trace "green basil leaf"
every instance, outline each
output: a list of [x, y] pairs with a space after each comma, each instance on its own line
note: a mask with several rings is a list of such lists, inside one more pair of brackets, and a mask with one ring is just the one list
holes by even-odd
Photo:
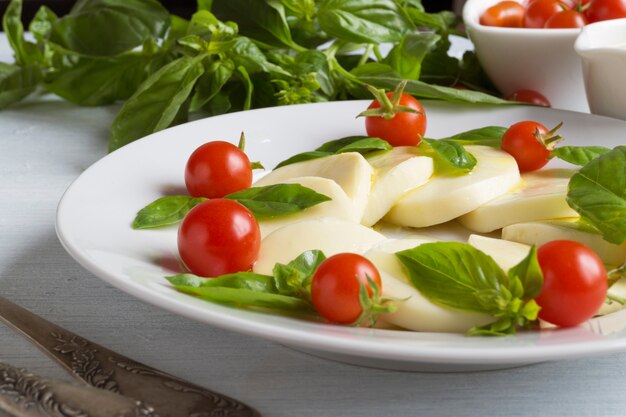
[[555, 148], [552, 152], [553, 156], [575, 165], [584, 166], [597, 157], [610, 151], [611, 149], [599, 146], [563, 146]]
[[36, 88], [41, 80], [42, 76], [41, 71], [39, 67], [30, 65], [21, 67], [2, 63], [0, 63], [0, 110], [21, 100], [33, 92]]
[[504, 310], [508, 301], [506, 294], [509, 280], [504, 272], [491, 257], [467, 244], [455, 242], [436, 242], [419, 245], [415, 248], [399, 252], [396, 254], [406, 270], [413, 285], [425, 296], [434, 303], [457, 310], [470, 311], [498, 315]]
[[441, 140], [453, 141], [462, 145], [482, 145], [489, 146], [500, 149], [502, 136], [503, 136], [507, 129], [506, 127], [496, 126], [488, 126], [481, 128], [475, 129], [456, 134], [449, 137], [443, 138]]
[[293, 66], [288, 69], [295, 74], [302, 76], [311, 73], [315, 73], [316, 78], [323, 93], [330, 97], [334, 96], [336, 93], [336, 87], [327, 57], [323, 52], [315, 50], [308, 50], [298, 53], [295, 57]]
[[195, 93], [191, 100], [190, 109], [191, 112], [198, 110], [204, 106], [216, 96], [232, 76], [235, 68], [233, 61], [228, 59], [217, 60], [210, 63], [205, 73], [199, 78], [195, 89]]
[[40, 59], [40, 54], [35, 44], [28, 42], [24, 39], [24, 28], [21, 20], [22, 10], [22, 0], [11, 0], [2, 18], [2, 26], [10, 46], [13, 50], [16, 64], [21, 65], [31, 65], [37, 63]]
[[431, 33], [410, 32], [403, 36], [399, 43], [394, 46], [382, 63], [388, 64], [400, 77], [407, 79], [414, 79], [416, 80], [420, 78], [421, 66], [423, 60], [427, 53], [436, 45], [441, 36]]
[[405, 17], [397, 3], [392, 0], [323, 0], [318, 3], [318, 19], [321, 29], [331, 36], [347, 42], [360, 43], [375, 43], [399, 41], [405, 32], [414, 28]]
[[407, 12], [413, 24], [419, 28], [425, 28], [436, 31], [438, 33], [444, 33], [455, 32], [457, 27], [461, 22], [461, 18], [453, 12], [448, 10], [437, 13], [428, 13], [418, 9], [412, 8], [408, 8]]
[[151, 58], [144, 55], [132, 53], [113, 58], [103, 58], [79, 57], [76, 63], [71, 67], [59, 69], [48, 74], [46, 78], [45, 87], [51, 92], [75, 104], [86, 106], [94, 106], [110, 104], [130, 97], [147, 77]]
[[205, 72], [201, 60], [205, 57], [201, 55], [196, 57], [182, 57], [164, 66], [145, 80], [134, 94], [124, 104], [112, 125], [109, 146], [110, 152], [148, 134], [167, 128], [175, 122], [179, 113], [184, 106], [197, 80]]
[[34, 36], [38, 41], [44, 41], [49, 35], [52, 29], [52, 25], [59, 19], [54, 12], [46, 6], [41, 6], [38, 10], [33, 19], [29, 25], [29, 30]]
[[277, 184], [273, 185], [260, 187], [254, 187], [230, 194], [224, 197], [238, 202], [248, 208], [254, 215], [259, 220], [267, 219], [292, 214], [326, 201], [330, 201], [330, 198], [313, 190], [298, 184]]
[[317, 152], [326, 152], [334, 154], [349, 152], [357, 152], [363, 154], [374, 151], [385, 150], [389, 150], [393, 147], [386, 141], [376, 137], [360, 136], [351, 136], [327, 142], [316, 149]]
[[245, 271], [235, 273], [222, 275], [215, 278], [200, 277], [192, 274], [180, 274], [173, 276], [165, 277], [169, 282], [176, 287], [191, 287], [195, 288], [210, 287], [220, 287], [242, 289], [246, 289], [261, 292], [276, 293], [276, 289], [274, 286], [273, 278], [270, 276]]
[[568, 204], [580, 214], [582, 218], [597, 228], [602, 234], [605, 240], [618, 245], [626, 240], [626, 146], [618, 146], [612, 150], [592, 160], [570, 179], [568, 187], [567, 200]]
[[311, 250], [303, 253], [286, 265], [282, 264], [276, 264], [273, 269], [273, 274], [274, 284], [279, 294], [296, 296], [296, 297], [307, 299], [309, 295], [309, 286], [316, 269], [326, 258], [322, 251], [316, 250]]
[[214, 14], [207, 10], [200, 10], [191, 17], [187, 33], [204, 36], [205, 35], [209, 35], [207, 39], [214, 40], [219, 40], [225, 37], [229, 37], [237, 34], [238, 28], [234, 22], [221, 22]]
[[309, 160], [316, 159], [332, 155], [333, 154], [329, 152], [309, 151], [311, 152], [306, 152], [295, 155], [283, 161], [276, 165], [277, 166], [273, 169], [277, 169], [283, 166], [289, 165], [294, 163], [301, 162]]
[[225, 304], [249, 307], [258, 307], [278, 310], [300, 312], [311, 312], [311, 306], [308, 302], [299, 298], [278, 294], [263, 292], [247, 289], [223, 287], [187, 287], [181, 286], [176, 288], [180, 291], [191, 294], [203, 300]]
[[131, 226], [135, 229], [141, 229], [154, 228], [174, 224], [180, 222], [191, 209], [207, 199], [205, 198], [197, 198], [183, 195], [181, 196], [168, 196], [160, 198], [149, 204], [138, 212]]
[[526, 299], [531, 299], [538, 296], [543, 286], [543, 273], [540, 267], [537, 257], [537, 250], [535, 245], [533, 245], [527, 256], [519, 263], [511, 268], [508, 272], [508, 275], [511, 281], [515, 278], [519, 279], [523, 289], [523, 297]]
[[[408, 80], [405, 90], [405, 92], [420, 98], [438, 99], [453, 102], [514, 105], [515, 103], [484, 93], [476, 91], [464, 90], [430, 84], [416, 80]], [[372, 85], [378, 88], [383, 88], [387, 90], [393, 90], [402, 79], [399, 75], [394, 72], [388, 65], [377, 63], [369, 63], [355, 68], [350, 72], [354, 75], [363, 83]]]
[[74, 6], [69, 14], [54, 22], [50, 34], [50, 40], [70, 50], [89, 56], [113, 56], [130, 50], [141, 45], [150, 38], [160, 38], [164, 36], [170, 26], [170, 16], [166, 9], [156, 0], [79, 0]]
[[423, 138], [419, 146], [422, 151], [427, 155], [432, 157], [435, 165], [435, 169], [437, 173], [456, 175], [463, 174], [471, 171], [475, 166], [477, 162], [474, 156], [470, 153], [466, 151], [463, 145], [451, 140], [438, 140]]

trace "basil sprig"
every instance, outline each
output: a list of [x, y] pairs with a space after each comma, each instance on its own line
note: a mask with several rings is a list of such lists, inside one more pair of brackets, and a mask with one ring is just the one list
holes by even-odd
[[469, 331], [469, 335], [506, 335], [515, 333], [517, 327], [525, 326], [536, 319], [540, 307], [531, 299], [537, 296], [542, 287], [543, 277], [536, 258], [536, 251], [534, 246], [525, 259], [506, 273], [502, 269], [491, 257], [467, 244], [455, 242], [435, 242], [423, 244], [415, 248], [399, 252], [396, 255], [403, 265], [413, 285], [426, 297], [434, 303], [456, 310], [488, 314], [494, 317], [494, 322], [485, 326], [475, 327]]
[[446, 139], [442, 140], [438, 140], [423, 138], [419, 146], [423, 154], [432, 158], [434, 163], [435, 172], [439, 174], [461, 175], [470, 172], [475, 166], [477, 162], [474, 156], [465, 149], [464, 146], [454, 141]]
[[612, 149], [599, 146], [561, 146], [552, 150], [552, 156], [575, 165], [582, 166], [587, 164], [597, 157], [610, 151]]
[[[299, 184], [276, 184], [262, 187], [254, 187], [227, 195], [226, 198], [236, 201], [247, 207], [258, 220], [263, 220], [293, 214], [323, 202], [330, 201], [329, 197]], [[166, 196], [156, 200], [139, 211], [132, 224], [133, 229], [144, 229], [153, 228], [179, 223], [191, 209], [207, 199], [188, 196]]]
[[179, 291], [187, 293], [208, 301], [248, 307], [259, 307], [282, 311], [309, 313], [314, 312], [310, 300], [310, 283], [314, 273], [320, 263], [326, 259], [325, 255], [320, 250], [311, 250], [303, 253], [287, 264], [276, 264], [271, 275], [264, 275], [251, 272], [242, 272], [224, 275], [214, 278], [204, 278], [191, 274], [181, 274], [165, 278]]
[[618, 146], [612, 150], [592, 160], [570, 179], [568, 186], [567, 203], [580, 214], [582, 219], [589, 223], [602, 233], [604, 239], [611, 243], [620, 244], [626, 240], [626, 146]]

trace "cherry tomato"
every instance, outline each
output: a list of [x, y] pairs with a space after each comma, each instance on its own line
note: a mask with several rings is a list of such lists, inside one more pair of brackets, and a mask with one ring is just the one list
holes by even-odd
[[524, 121], [513, 124], [504, 134], [502, 140], [501, 148], [514, 157], [521, 172], [527, 172], [536, 170], [544, 166], [549, 160], [552, 146], [560, 139], [560, 136], [554, 134], [560, 125], [550, 131], [544, 126], [534, 121]]
[[564, 9], [565, 4], [558, 0], [535, 0], [529, 4], [523, 19], [523, 26], [526, 28], [544, 28], [546, 22], [550, 17]]
[[538, 260], [544, 276], [544, 283], [540, 295], [535, 299], [540, 307], [539, 318], [559, 326], [575, 326], [589, 319], [599, 310], [606, 298], [608, 285], [607, 273], [601, 260], [591, 249], [577, 242], [565, 240], [547, 242], [538, 249]]
[[506, 27], [522, 27], [523, 20], [525, 9], [520, 3], [513, 1], [502, 1], [489, 8], [480, 16], [479, 24], [487, 26]]
[[513, 93], [507, 97], [507, 100], [529, 103], [535, 105], [547, 107], [551, 107], [551, 105], [547, 98], [540, 93], [533, 90], [520, 90]]
[[575, 10], [564, 10], [557, 13], [552, 16], [546, 21], [545, 28], [580, 28], [584, 26], [588, 23], [586, 18], [584, 14]]
[[359, 296], [361, 284], [365, 285], [371, 298], [373, 292], [369, 285], [367, 277], [374, 281], [380, 290], [381, 282], [379, 273], [375, 266], [366, 258], [360, 255], [352, 253], [341, 253], [330, 257], [321, 263], [315, 273], [311, 285], [311, 296], [314, 307], [319, 314], [330, 322], [345, 324], [350, 324], [356, 322], [363, 312], [363, 307], [360, 302]]
[[591, 0], [585, 13], [590, 23], [621, 18], [626, 18], [626, 0]]
[[[365, 121], [366, 131], [369, 136], [378, 137], [387, 141], [393, 146], [413, 146], [419, 143], [426, 130], [426, 115], [419, 101], [408, 94], [402, 93], [398, 103], [393, 103], [394, 107], [390, 109], [383, 108], [379, 100], [375, 100], [368, 106], [368, 111], [375, 109], [380, 109], [382, 113], [386, 113], [391, 115], [389, 118], [381, 115], [367, 115]], [[405, 111], [396, 107], [401, 106], [413, 109], [416, 113]], [[393, 96], [393, 92], [385, 93], [391, 99]]]
[[190, 210], [183, 220], [178, 231], [178, 247], [181, 258], [188, 269], [196, 275], [207, 277], [214, 277], [225, 274], [250, 270], [257, 258], [260, 249], [261, 235], [258, 222], [249, 210], [239, 203], [232, 200], [219, 198], [205, 201]]
[[218, 198], [223, 197], [231, 193], [251, 187], [252, 181], [252, 170], [250, 161], [245, 153], [235, 145], [222, 141], [214, 141], [203, 144], [193, 152], [188, 160], [185, 171], [185, 181], [188, 192], [195, 197]]

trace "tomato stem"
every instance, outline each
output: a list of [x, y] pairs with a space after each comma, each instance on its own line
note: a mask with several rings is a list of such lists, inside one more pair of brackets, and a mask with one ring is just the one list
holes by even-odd
[[400, 105], [400, 101], [408, 80], [404, 80], [395, 87], [390, 99], [384, 89], [377, 89], [370, 85], [366, 86], [375, 99], [380, 105], [380, 107], [368, 109], [360, 113], [357, 117], [382, 117], [388, 120], [392, 119], [398, 113], [404, 112], [408, 113], [423, 114], [420, 111], [408, 106]]

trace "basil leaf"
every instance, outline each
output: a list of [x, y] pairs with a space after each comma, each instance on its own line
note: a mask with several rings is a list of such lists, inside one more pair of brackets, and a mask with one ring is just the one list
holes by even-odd
[[543, 273], [540, 267], [537, 257], [537, 249], [535, 245], [533, 245], [527, 256], [519, 263], [511, 268], [508, 272], [508, 276], [512, 281], [516, 278], [520, 280], [520, 282], [523, 287], [523, 297], [526, 299], [531, 299], [538, 296], [543, 286]]
[[434, 30], [438, 33], [445, 33], [454, 32], [461, 21], [461, 18], [451, 11], [447, 10], [437, 13], [429, 13], [413, 8], [409, 8], [407, 12], [412, 22], [419, 28], [426, 28]]
[[383, 150], [389, 150], [393, 147], [386, 141], [377, 137], [359, 136], [351, 136], [327, 142], [322, 145], [315, 150], [317, 152], [327, 152], [332, 154], [336, 154], [348, 152], [357, 152], [363, 154], [374, 151]]
[[224, 197], [238, 202], [248, 208], [258, 220], [268, 219], [295, 213], [323, 202], [331, 200], [330, 198], [313, 190], [298, 184], [277, 184], [261, 187], [254, 187], [230, 194]]
[[329, 152], [312, 151], [306, 152], [295, 155], [283, 161], [276, 165], [275, 169], [288, 165], [295, 163], [309, 160], [316, 159], [332, 155], [333, 154]]
[[247, 289], [262, 292], [275, 293], [276, 289], [273, 282], [273, 278], [270, 276], [245, 271], [235, 273], [222, 275], [215, 278], [200, 277], [192, 274], [179, 274], [174, 276], [166, 277], [169, 282], [176, 287], [192, 287], [196, 288], [207, 287], [221, 287], [243, 289]]
[[610, 151], [611, 149], [599, 146], [564, 146], [555, 148], [552, 152], [553, 156], [575, 165], [581, 166], [585, 165], [597, 157]]
[[489, 146], [500, 149], [502, 137], [508, 128], [499, 126], [488, 126], [481, 128], [475, 129], [456, 134], [439, 140], [453, 141], [463, 145], [480, 145]]
[[309, 303], [299, 298], [277, 294], [255, 291], [256, 290], [224, 287], [177, 287], [178, 290], [194, 295], [199, 298], [205, 300], [219, 303], [252, 307], [258, 307], [279, 310], [302, 312], [307, 312], [311, 311], [311, 307]]
[[323, 0], [318, 3], [318, 19], [321, 29], [331, 36], [347, 42], [362, 43], [371, 43], [392, 42], [400, 40], [403, 34], [414, 28], [405, 17], [398, 5], [392, 0]]
[[69, 14], [55, 21], [50, 32], [50, 41], [58, 44], [67, 49], [89, 56], [113, 56], [130, 50], [141, 45], [150, 38], [161, 38], [169, 28], [170, 23], [169, 12], [156, 0], [79, 0], [74, 6]]
[[21, 20], [22, 10], [22, 0], [11, 0], [2, 18], [2, 26], [10, 46], [13, 50], [16, 64], [21, 65], [28, 65], [37, 63], [39, 60], [39, 52], [35, 44], [28, 42], [24, 39], [24, 28]]
[[471, 153], [467, 152], [461, 144], [451, 140], [438, 140], [423, 138], [419, 146], [422, 151], [427, 155], [432, 157], [435, 165], [435, 169], [437, 173], [455, 175], [464, 174], [472, 170], [475, 166], [477, 162], [475, 158]]
[[38, 10], [34, 17], [31, 21], [29, 25], [29, 30], [34, 36], [38, 41], [43, 41], [48, 37], [50, 32], [51, 32], [53, 23], [59, 19], [54, 12], [46, 6], [41, 6]]
[[211, 62], [206, 71], [198, 80], [196, 85], [195, 92], [190, 105], [190, 111], [195, 111], [201, 108], [215, 97], [232, 76], [235, 68], [234, 63], [228, 59]]
[[[478, 91], [464, 90], [429, 84], [416, 80], [408, 80], [407, 84], [404, 91], [419, 98], [423, 98], [438, 99], [453, 102], [515, 105], [515, 103], [484, 93]], [[363, 83], [372, 85], [377, 88], [383, 88], [387, 90], [393, 90], [402, 79], [399, 75], [394, 72], [390, 67], [384, 64], [376, 63], [369, 63], [357, 67], [350, 72]]]
[[286, 265], [282, 264], [276, 264], [273, 269], [273, 274], [274, 284], [279, 294], [297, 296], [308, 300], [310, 282], [316, 269], [326, 258], [322, 251], [316, 250], [310, 250], [303, 253]]
[[0, 110], [23, 99], [34, 91], [42, 78], [41, 71], [38, 67], [30, 65], [21, 67], [0, 63]]
[[626, 240], [626, 146], [618, 146], [612, 150], [592, 160], [570, 179], [568, 187], [567, 203], [580, 214], [583, 219], [587, 221], [599, 230], [607, 241], [618, 245]]
[[495, 315], [502, 311], [501, 303], [506, 301], [502, 291], [510, 284], [507, 276], [491, 257], [467, 244], [454, 242], [436, 242], [419, 245], [415, 248], [399, 252], [396, 254], [407, 272], [412, 283], [422, 294], [435, 303], [458, 310], [479, 312]]
[[401, 78], [418, 80], [420, 76], [422, 62], [427, 53], [432, 50], [439, 40], [441, 36], [431, 33], [409, 32], [391, 50], [382, 63], [388, 64]]
[[109, 146], [111, 152], [139, 138], [168, 127], [177, 121], [177, 117], [191, 93], [196, 81], [205, 72], [201, 60], [205, 57], [201, 55], [196, 57], [182, 57], [164, 66], [145, 80], [134, 94], [124, 104], [112, 125]]
[[327, 57], [323, 52], [315, 50], [308, 50], [298, 53], [295, 57], [293, 70], [296, 74], [303, 75], [311, 73], [315, 73], [316, 78], [323, 93], [331, 97], [336, 94], [336, 87]]
[[202, 202], [208, 200], [205, 198], [197, 198], [183, 195], [181, 196], [168, 196], [160, 198], [149, 204], [138, 212], [131, 226], [135, 229], [141, 229], [154, 228], [174, 224], [180, 222], [191, 209]]

